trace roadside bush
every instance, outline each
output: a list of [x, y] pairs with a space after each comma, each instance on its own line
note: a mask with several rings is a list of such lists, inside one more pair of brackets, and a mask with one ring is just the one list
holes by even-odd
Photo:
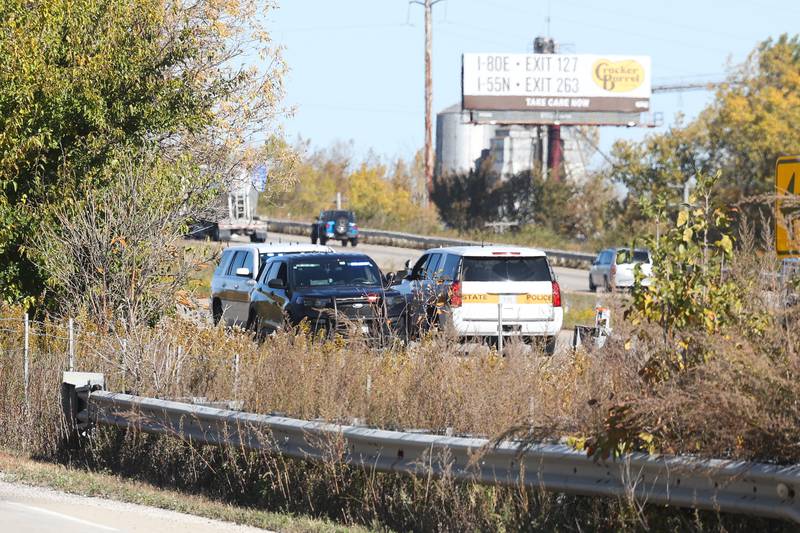
[[629, 361], [640, 361], [630, 395], [596, 404], [604, 414], [602, 425], [595, 427], [587, 444], [590, 453], [606, 456], [636, 449], [645, 451], [789, 463], [800, 462], [800, 407], [796, 400], [800, 391], [800, 355], [794, 332], [800, 318], [798, 306], [783, 306], [774, 253], [761, 254], [758, 249], [770, 245], [771, 235], [756, 237], [746, 219], [742, 220], [738, 250], [734, 252], [733, 233], [728, 227], [726, 212], [712, 207], [710, 193], [716, 178], [700, 177], [698, 184], [699, 205], [681, 210], [675, 225], [659, 241], [649, 243], [654, 253], [654, 274], [651, 288], [636, 287], [626, 316], [630, 319], [623, 349], [630, 354]]

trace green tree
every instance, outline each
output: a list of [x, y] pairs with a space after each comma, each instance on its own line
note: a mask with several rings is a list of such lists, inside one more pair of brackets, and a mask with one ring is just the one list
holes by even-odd
[[[501, 212], [500, 208], [503, 196], [502, 183], [499, 177], [484, 166], [477, 170], [471, 170], [467, 173], [435, 178], [430, 199], [436, 206], [443, 221], [449, 226], [459, 230], [482, 230], [487, 222], [498, 220]], [[525, 194], [526, 190], [520, 190], [519, 194]], [[527, 204], [527, 199], [521, 200]]]
[[[698, 174], [718, 169], [723, 176], [715, 186], [718, 200], [729, 205], [771, 192], [776, 157], [786, 153], [796, 153], [800, 144], [800, 130], [796, 126], [800, 118], [800, 37], [783, 35], [774, 40], [769, 39], [759, 44], [742, 65], [731, 70], [727, 81], [717, 91], [713, 102], [694, 120], [685, 125], [680, 120], [666, 132], [647, 136], [643, 142], [622, 141], [615, 144], [611, 153], [612, 163], [608, 170], [609, 178], [625, 186], [629, 193], [620, 216], [624, 225], [639, 225], [649, 218], [640, 210], [640, 199], [652, 200], [663, 196], [673, 216], [681, 199], [681, 190], [684, 183]], [[751, 213], [750, 220], [760, 219]]]
[[[109, 185], [101, 189], [91, 189], [82, 201], [53, 208], [54, 224], [48, 225], [32, 237], [33, 257], [48, 276], [48, 285], [62, 310], [76, 314], [86, 312], [102, 328], [121, 324], [130, 329], [142, 324], [153, 324], [172, 309], [181, 296], [190, 275], [202, 259], [180, 244], [186, 229], [186, 219], [210, 219], [217, 193], [214, 175], [197, 176], [190, 160], [164, 162], [155, 151], [148, 153], [132, 150], [121, 154], [117, 161], [104, 167]], [[190, 183], [194, 190], [186, 189]]]
[[501, 179], [485, 166], [477, 170], [436, 179], [432, 198], [438, 208], [443, 220], [452, 227], [462, 230], [483, 230], [487, 223], [503, 220], [515, 222], [521, 226], [532, 225], [546, 228], [558, 235], [571, 236], [575, 233], [577, 221], [572, 205], [578, 189], [574, 184], [568, 181], [546, 179], [538, 169], [523, 172]]
[[[723, 271], [732, 258], [733, 239], [727, 212], [712, 205], [712, 189], [720, 178], [718, 174], [712, 175], [699, 174], [696, 192], [690, 198], [690, 205], [683, 205], [673, 226], [663, 236], [646, 238], [645, 242], [652, 254], [653, 262], [652, 284], [648, 287], [642, 286], [642, 272], [638, 273], [632, 301], [626, 315], [635, 325], [643, 321], [657, 324], [662, 329], [664, 344], [663, 358], [654, 357], [652, 364], [680, 370], [703, 361], [707, 353], [702, 345], [693, 344], [692, 339], [697, 332], [714, 333], [736, 321], [743, 308], [738, 288], [732, 281], [726, 280]], [[662, 203], [654, 208], [664, 208]]]
[[777, 156], [800, 151], [800, 104], [800, 35], [790, 36], [785, 34], [775, 39], [769, 39], [759, 44], [743, 64], [733, 70], [727, 83], [718, 90], [714, 102], [706, 112], [704, 119], [708, 125], [708, 136], [706, 147], [714, 166], [722, 169], [724, 180], [719, 184], [725, 202], [736, 202], [743, 198], [772, 191], [775, 163]]
[[[271, 124], [282, 89], [283, 62], [253, 17], [259, 3], [249, 0], [225, 3], [203, 0], [188, 5], [172, 0], [46, 0], [42, 1], [0, 0], [0, 147], [0, 300], [15, 301], [34, 298], [43, 291], [46, 275], [32, 257], [27, 239], [45, 225], [58, 223], [52, 216], [54, 209], [77, 202], [95, 188], [105, 187], [115, 176], [103, 170], [128, 150], [156, 146], [167, 161], [189, 156], [198, 174], [200, 166], [223, 177], [231, 170], [232, 154], [253, 132]], [[275, 59], [266, 71], [237, 65], [234, 61], [245, 53], [244, 43], [257, 44], [261, 52]]]
[[295, 150], [303, 155], [297, 165], [293, 186], [275, 197], [273, 206], [265, 206], [273, 215], [310, 219], [323, 210], [333, 208], [337, 192], [342, 194], [344, 207], [354, 210], [361, 225], [368, 227], [424, 232], [439, 225], [435, 211], [421, 206], [418, 200], [419, 156], [411, 163], [398, 159], [388, 165], [371, 153], [358, 163], [352, 152], [352, 145], [338, 143], [327, 149], [309, 151], [309, 144], [305, 142], [298, 145]]
[[649, 220], [649, 216], [641, 210], [641, 201], [653, 201], [658, 197], [664, 198], [669, 205], [674, 206], [680, 204], [684, 184], [698, 173], [706, 172], [708, 168], [707, 154], [704, 147], [707, 128], [702, 117], [684, 127], [680, 120], [665, 133], [647, 136], [642, 142], [628, 141], [617, 141], [612, 148], [612, 162], [606, 172], [609, 178], [625, 187], [627, 194], [622, 203], [621, 216], [625, 225], [637, 224]]

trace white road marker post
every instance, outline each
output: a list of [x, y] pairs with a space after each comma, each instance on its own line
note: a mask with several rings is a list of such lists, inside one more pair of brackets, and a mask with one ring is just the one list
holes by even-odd
[[240, 356], [237, 351], [234, 358], [234, 400], [238, 399], [239, 377], [239, 372]]
[[503, 305], [502, 301], [498, 303], [498, 354], [502, 355], [503, 351], [503, 324], [502, 313]]
[[127, 340], [122, 338], [121, 345], [121, 352], [120, 363], [122, 378], [122, 383], [123, 389], [126, 381], [127, 367], [126, 359], [127, 357]]
[[74, 326], [74, 319], [70, 317], [68, 322], [69, 352], [69, 370], [70, 372], [74, 371], [75, 359], [75, 349]]
[[181, 376], [181, 367], [183, 356], [183, 348], [181, 344], [177, 348], [177, 358], [175, 371], [175, 375], [176, 385], [180, 388]]
[[26, 408], [27, 409], [29, 402], [29, 359], [30, 355], [29, 344], [29, 331], [30, 325], [27, 311], [24, 315], [24, 359], [23, 363], [24, 385], [24, 397]]

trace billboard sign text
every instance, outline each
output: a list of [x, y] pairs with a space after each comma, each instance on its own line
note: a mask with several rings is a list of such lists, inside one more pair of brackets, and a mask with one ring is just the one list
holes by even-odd
[[468, 53], [462, 57], [462, 108], [472, 110], [540, 111], [544, 110], [626, 112], [648, 112], [651, 92], [651, 71], [650, 58], [646, 56], [616, 56], [553, 54], [508, 54]]

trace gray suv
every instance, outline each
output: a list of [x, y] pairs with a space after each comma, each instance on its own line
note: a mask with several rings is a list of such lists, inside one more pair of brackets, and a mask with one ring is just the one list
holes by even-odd
[[270, 258], [284, 255], [304, 253], [332, 253], [332, 249], [326, 246], [303, 243], [271, 243], [267, 244], [252, 244], [229, 247], [223, 251], [220, 261], [212, 277], [210, 305], [214, 325], [224, 320], [225, 325], [246, 325], [250, 305], [250, 295], [255, 285], [259, 272]]

